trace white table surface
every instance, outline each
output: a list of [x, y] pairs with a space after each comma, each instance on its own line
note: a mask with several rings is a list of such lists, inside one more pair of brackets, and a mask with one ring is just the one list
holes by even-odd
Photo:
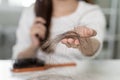
[[[80, 61], [79, 63], [80, 65], [77, 70], [80, 73], [76, 76], [72, 76], [75, 78], [77, 79], [75, 80], [120, 80], [120, 60], [108, 60], [106, 61]], [[10, 70], [11, 70], [12, 66], [12, 61], [10, 60], [0, 60], [0, 80], [23, 80], [27, 79], [25, 77], [27, 73], [27, 77], [29, 77], [29, 75], [35, 75], [37, 73], [38, 75], [38, 72], [26, 73], [18, 74], [17, 75], [12, 73]], [[39, 73], [42, 74], [42, 72]]]

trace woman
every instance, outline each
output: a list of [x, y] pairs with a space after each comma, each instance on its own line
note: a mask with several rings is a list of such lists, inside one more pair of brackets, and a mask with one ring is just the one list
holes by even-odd
[[[81, 46], [78, 40], [77, 39], [67, 38], [69, 39], [64, 39], [59, 43], [54, 52], [55, 53], [50, 55], [51, 59], [51, 64], [52, 62], [57, 63], [68, 62], [72, 59], [77, 61], [78, 58], [94, 58], [101, 50], [104, 37], [105, 25], [105, 18], [101, 10], [98, 6], [91, 3], [91, 0], [77, 1], [79, 0], [36, 0], [36, 3], [32, 6], [26, 9], [23, 13], [20, 21], [19, 26], [17, 30], [17, 42], [13, 49], [14, 54], [13, 57], [16, 58], [30, 58], [37, 57], [46, 61], [50, 61], [49, 55], [46, 55], [44, 51], [40, 50], [40, 44], [46, 40], [56, 37], [56, 35], [61, 34], [65, 32], [73, 30], [74, 31], [80, 34], [84, 41], [84, 38], [87, 38], [89, 43], [91, 44], [82, 43], [89, 47], [89, 49], [82, 50], [76, 46]], [[91, 51], [89, 50], [90, 48], [94, 50]], [[38, 37], [42, 39], [43, 40], [39, 40]], [[37, 38], [36, 36], [37, 33]]]

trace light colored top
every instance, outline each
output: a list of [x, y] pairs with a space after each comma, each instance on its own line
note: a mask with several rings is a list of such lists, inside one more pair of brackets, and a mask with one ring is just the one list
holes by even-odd
[[[100, 53], [102, 46], [102, 45], [104, 38], [105, 27], [106, 23], [105, 18], [99, 6], [86, 3], [87, 2], [80, 1], [78, 6], [75, 12], [67, 16], [63, 16], [59, 18], [52, 18], [51, 36], [51, 38], [53, 38], [57, 35], [73, 29], [77, 26], [84, 25], [97, 31], [98, 35], [94, 37], [97, 38], [100, 42], [100, 47], [99, 49], [94, 56], [90, 57], [84, 56], [78, 49], [70, 48], [66, 47], [64, 44], [60, 43], [58, 45], [56, 48], [55, 53], [50, 55], [47, 55], [43, 52], [39, 50], [37, 52], [37, 57], [46, 61], [46, 62], [59, 63], [64, 62], [75, 61], [77, 59], [82, 59], [80, 58], [86, 59], [93, 58]], [[17, 39], [16, 44], [13, 49], [13, 58], [17, 58], [16, 57], [19, 53], [23, 51], [30, 46], [31, 42], [30, 31], [31, 28], [35, 18], [34, 7], [35, 6], [31, 6], [23, 11], [19, 24], [19, 26], [16, 33]]]

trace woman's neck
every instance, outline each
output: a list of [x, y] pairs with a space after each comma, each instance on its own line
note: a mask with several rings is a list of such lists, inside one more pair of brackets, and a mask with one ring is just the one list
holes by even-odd
[[76, 9], [78, 5], [78, 1], [76, 0], [53, 0], [53, 17], [59, 17], [68, 15], [74, 12]]

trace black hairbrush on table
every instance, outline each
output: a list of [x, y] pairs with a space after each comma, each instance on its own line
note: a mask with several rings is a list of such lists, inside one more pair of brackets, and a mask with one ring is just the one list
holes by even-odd
[[13, 65], [12, 73], [13, 72], [25, 72], [32, 71], [43, 70], [44, 65], [45, 67], [45, 62], [36, 58], [29, 58], [25, 59], [17, 59]]
[[76, 64], [74, 63], [60, 64], [45, 64], [45, 62], [36, 58], [30, 58], [26, 59], [20, 59], [16, 60], [14, 64], [13, 63], [13, 67], [12, 72], [18, 73], [23, 72], [38, 71], [41, 71], [49, 69], [55, 67], [65, 67], [69, 66], [67, 67], [72, 66], [76, 66]]

